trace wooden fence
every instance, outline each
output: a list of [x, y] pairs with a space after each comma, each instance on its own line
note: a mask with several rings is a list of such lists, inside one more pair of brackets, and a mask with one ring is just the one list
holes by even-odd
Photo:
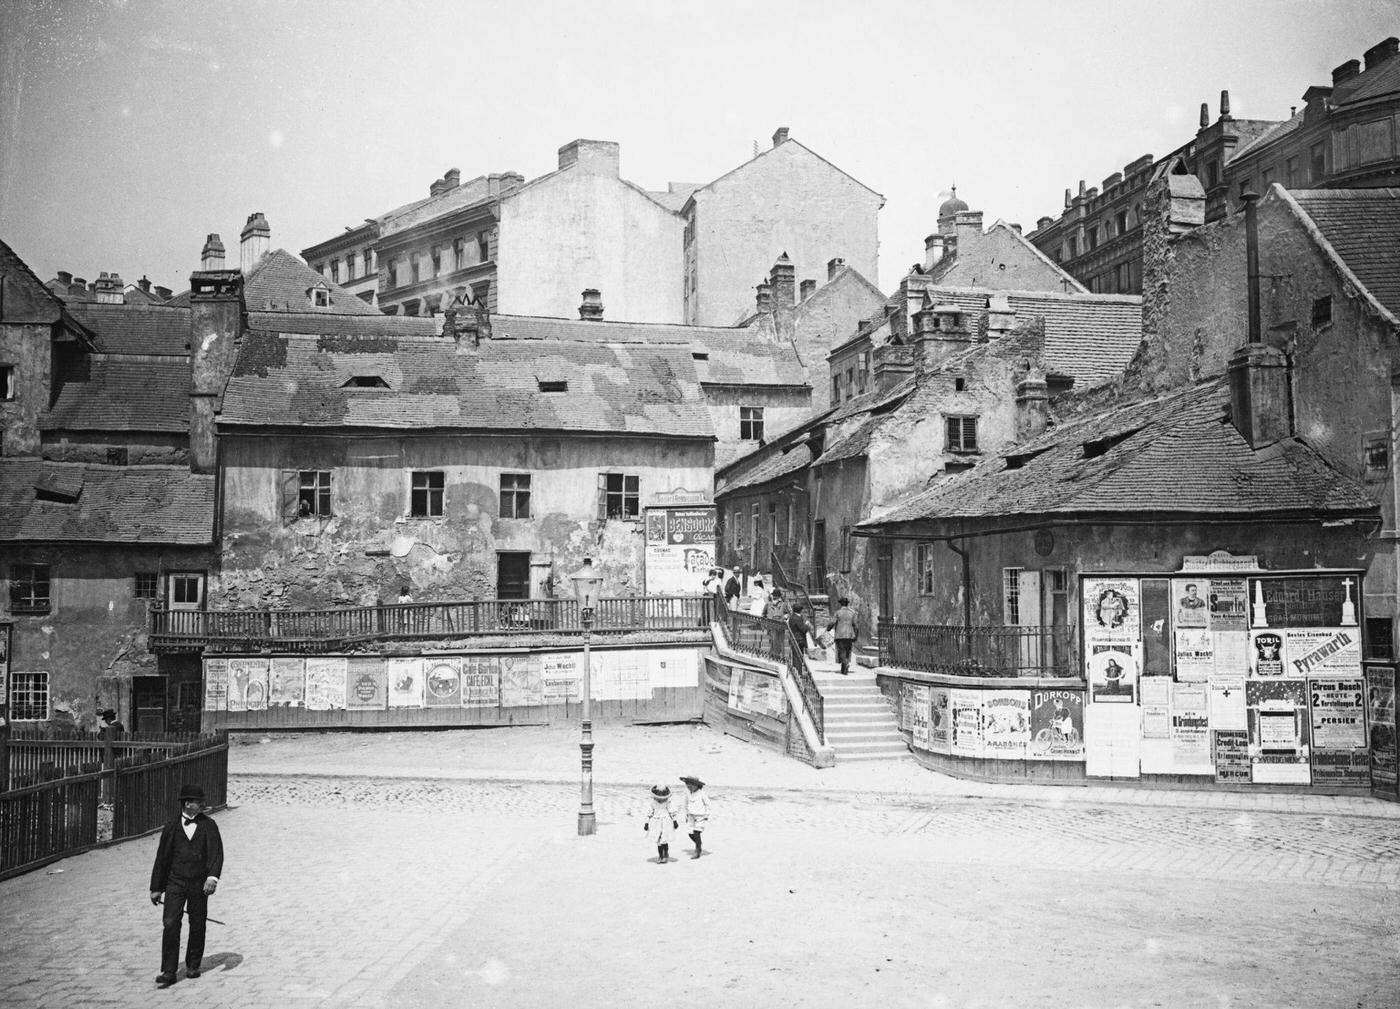
[[[517, 635], [554, 632], [583, 634], [577, 599], [493, 599], [392, 604], [312, 610], [173, 610], [154, 605], [150, 612], [150, 647], [155, 651], [199, 649], [241, 650], [272, 647], [282, 651], [321, 650], [374, 640], [437, 639], [483, 635]], [[600, 599], [594, 611], [593, 632], [602, 634], [646, 630], [693, 630], [709, 626], [713, 599], [708, 596], [635, 596]]]
[[[5, 790], [0, 791], [0, 879], [9, 878], [98, 845], [138, 836], [158, 827], [175, 815], [179, 788], [186, 783], [203, 787], [207, 806], [218, 807], [226, 803], [228, 742], [226, 732], [171, 738], [126, 737], [112, 741], [76, 735], [52, 738], [30, 735], [9, 738], [4, 748], [9, 771]], [[101, 809], [105, 798], [112, 806], [110, 836], [103, 836]], [[16, 774], [14, 768], [37, 764], [32, 773]]]

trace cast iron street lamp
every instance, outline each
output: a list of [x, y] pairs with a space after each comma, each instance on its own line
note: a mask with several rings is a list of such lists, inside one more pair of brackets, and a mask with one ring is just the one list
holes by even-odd
[[582, 689], [581, 790], [581, 802], [578, 818], [578, 836], [593, 835], [596, 830], [596, 819], [593, 807], [592, 786], [593, 744], [591, 730], [591, 674], [590, 641], [595, 606], [602, 579], [593, 566], [591, 558], [585, 557], [582, 568], [571, 576], [580, 609], [580, 617], [584, 632], [584, 641]]

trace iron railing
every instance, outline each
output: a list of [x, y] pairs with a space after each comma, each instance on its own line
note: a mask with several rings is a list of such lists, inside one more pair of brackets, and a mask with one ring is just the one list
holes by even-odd
[[[91, 740], [60, 738], [47, 742], [73, 744], [52, 748], [48, 755], [59, 759], [43, 761], [34, 774], [21, 778], [11, 773], [9, 780], [16, 785], [0, 791], [0, 879], [12, 877], [110, 840], [122, 840], [154, 829], [174, 816], [176, 796], [182, 784], [199, 784], [204, 790], [208, 806], [219, 807], [226, 803], [228, 742], [226, 732], [203, 734], [179, 742], [166, 738], [126, 738], [110, 747], [101, 741], [107, 755], [123, 744], [126, 754], [107, 767], [96, 761], [77, 761], [91, 753]], [[19, 759], [21, 766], [34, 754], [45, 755], [37, 739], [10, 739], [5, 756]], [[100, 811], [104, 790], [111, 796], [112, 814], [110, 833], [103, 827]]]
[[[452, 638], [480, 635], [517, 635], [546, 632], [583, 634], [577, 599], [491, 599], [388, 604], [308, 610], [186, 610], [152, 606], [150, 613], [150, 646], [153, 651], [226, 650], [272, 647], [287, 651], [318, 650], [374, 640]], [[600, 599], [594, 610], [593, 633], [694, 630], [708, 626], [711, 618], [712, 596], [635, 596]]]
[[901, 623], [881, 618], [878, 627], [881, 664], [944, 674], [993, 677], [1068, 677], [1077, 675], [1071, 630], [1064, 627], [971, 627]]
[[158, 759], [188, 750], [190, 743], [212, 745], [212, 737], [207, 734], [189, 733], [120, 733], [109, 738], [99, 733], [28, 728], [13, 729], [6, 744], [6, 759], [0, 767], [0, 792], [38, 782], [47, 769], [54, 769], [61, 775], [84, 773], [86, 768], [114, 770], [118, 762], [149, 753], [149, 759]]
[[729, 645], [734, 650], [787, 665], [796, 680], [805, 705], [814, 725], [819, 741], [825, 743], [824, 722], [824, 701], [816, 685], [806, 661], [805, 650], [792, 633], [786, 621], [751, 615], [729, 608], [721, 598], [715, 604]]

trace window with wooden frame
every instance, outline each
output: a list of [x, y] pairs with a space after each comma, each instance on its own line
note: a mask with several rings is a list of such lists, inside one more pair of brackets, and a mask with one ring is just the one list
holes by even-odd
[[410, 517], [427, 518], [442, 517], [444, 513], [445, 477], [443, 471], [412, 471], [411, 476]]
[[947, 416], [946, 421], [946, 451], [953, 453], [974, 453], [978, 452], [977, 433], [977, 416]]
[[841, 569], [842, 573], [851, 571], [852, 563], [852, 527], [848, 525], [843, 525], [840, 530], [841, 540]]
[[134, 577], [134, 598], [151, 599], [158, 598], [158, 588], [159, 578], [157, 572], [135, 572]]
[[937, 544], [931, 543], [918, 543], [916, 551], [916, 574], [918, 594], [926, 596], [934, 594], [934, 551]]
[[281, 473], [281, 505], [284, 524], [301, 519], [330, 517], [331, 513], [331, 471], [310, 471], [286, 470]]
[[636, 475], [620, 473], [599, 473], [598, 478], [598, 519], [637, 520], [640, 516], [640, 478]]
[[51, 589], [50, 566], [46, 564], [13, 564], [10, 571], [10, 613], [15, 614], [45, 614], [51, 612]]
[[771, 542], [774, 547], [781, 545], [781, 540], [779, 535], [778, 516], [778, 510], [776, 502], [769, 502], [768, 507], [768, 515], [769, 521]]
[[16, 394], [15, 389], [15, 369], [13, 365], [7, 364], [0, 364], [0, 400], [13, 400]]
[[1003, 592], [1003, 607], [1004, 627], [1020, 626], [1020, 576], [1025, 569], [1017, 567], [1003, 568], [1002, 588]]
[[21, 721], [46, 721], [49, 717], [49, 674], [46, 670], [35, 672], [14, 672], [10, 673], [9, 715], [12, 720]]
[[740, 440], [762, 441], [764, 437], [764, 407], [740, 407]]
[[514, 474], [504, 473], [500, 475], [499, 512], [501, 518], [510, 518], [523, 519], [531, 517], [531, 502], [532, 478], [530, 474]]

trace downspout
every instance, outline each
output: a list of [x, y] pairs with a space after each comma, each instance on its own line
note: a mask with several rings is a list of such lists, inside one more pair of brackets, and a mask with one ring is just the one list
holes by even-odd
[[[955, 545], [953, 538], [945, 541], [950, 549], [961, 557], [962, 565], [962, 582], [964, 602], [964, 628], [970, 630], [972, 623], [970, 559], [968, 551]], [[970, 656], [971, 640], [970, 636], [965, 636], [964, 643]]]

